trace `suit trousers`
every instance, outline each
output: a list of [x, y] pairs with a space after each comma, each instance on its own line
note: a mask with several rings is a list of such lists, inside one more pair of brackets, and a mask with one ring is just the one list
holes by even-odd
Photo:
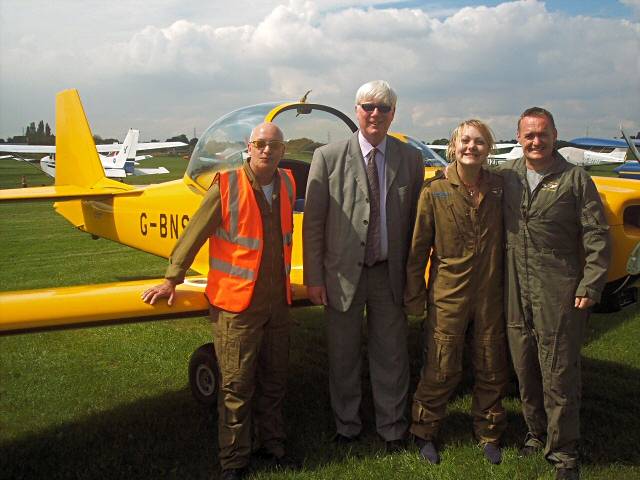
[[251, 451], [261, 447], [277, 456], [284, 454], [285, 433], [282, 409], [286, 388], [289, 353], [289, 338], [290, 326], [289, 307], [283, 303], [281, 307], [270, 305], [271, 308], [259, 309], [254, 308], [240, 313], [212, 310], [212, 325], [215, 349], [221, 374], [221, 384], [218, 400], [218, 430], [219, 458], [222, 469], [243, 468], [249, 463]]
[[364, 267], [350, 308], [345, 313], [327, 306], [325, 310], [329, 361], [329, 378], [331, 402], [335, 419], [337, 433], [349, 437], [359, 436], [362, 428], [360, 409], [362, 393], [361, 383], [362, 371], [362, 341], [364, 313], [366, 308], [366, 324], [369, 366], [375, 410], [377, 431], [384, 440], [391, 441], [404, 437], [408, 428], [407, 407], [409, 380], [409, 367], [407, 341], [408, 329], [407, 320], [401, 306], [394, 303], [390, 286], [387, 262], [380, 262], [371, 267]]

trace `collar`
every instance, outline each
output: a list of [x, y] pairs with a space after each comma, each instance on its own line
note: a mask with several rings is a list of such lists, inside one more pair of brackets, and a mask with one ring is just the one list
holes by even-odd
[[[254, 173], [249, 164], [250, 157], [243, 163], [242, 167], [244, 171], [247, 175], [251, 183], [254, 190], [262, 191], [262, 185], [258, 181]], [[271, 183], [274, 187], [274, 191], [277, 184], [279, 177], [278, 169], [275, 170], [273, 179]]]
[[374, 147], [378, 150], [378, 154], [382, 154], [383, 159], [385, 154], [387, 141], [387, 137], [386, 134], [384, 138], [379, 145], [375, 146], [371, 145], [368, 141], [363, 135], [359, 129], [358, 134], [358, 140], [362, 154], [363, 158], [366, 159]]
[[[548, 175], [561, 173], [567, 169], [569, 165], [569, 163], [557, 150], [553, 150], [553, 155], [554, 161], [544, 174], [543, 176], [547, 177]], [[522, 179], [526, 179], [527, 170], [526, 161], [524, 156], [520, 158], [520, 164], [516, 169], [519, 175]]]

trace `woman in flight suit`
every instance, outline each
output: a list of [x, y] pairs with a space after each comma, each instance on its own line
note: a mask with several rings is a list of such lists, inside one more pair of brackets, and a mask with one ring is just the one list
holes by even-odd
[[[493, 147], [494, 141], [490, 129], [481, 121], [472, 119], [462, 122], [453, 132], [446, 154], [452, 163], [445, 174], [441, 172], [425, 182], [418, 204], [418, 211], [407, 266], [405, 305], [408, 314], [422, 315], [426, 304], [427, 312], [424, 329], [426, 353], [420, 380], [413, 399], [411, 431], [417, 440], [422, 458], [432, 463], [439, 463], [437, 436], [441, 422], [446, 414], [446, 405], [462, 377], [464, 338], [471, 337], [471, 356], [475, 381], [473, 390], [472, 407], [474, 434], [489, 462], [496, 464], [501, 462], [500, 439], [506, 425], [506, 415], [502, 402], [508, 380], [507, 349], [503, 308], [503, 246], [502, 179], [485, 168], [487, 157]], [[429, 259], [431, 263], [428, 290], [424, 280], [425, 270]]]

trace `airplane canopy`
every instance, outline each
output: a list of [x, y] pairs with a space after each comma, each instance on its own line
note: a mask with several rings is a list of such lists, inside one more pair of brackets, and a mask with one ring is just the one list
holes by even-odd
[[252, 129], [262, 122], [271, 121], [277, 124], [283, 132], [286, 146], [285, 159], [309, 163], [316, 148], [330, 142], [350, 137], [349, 136], [358, 129], [351, 119], [338, 110], [324, 105], [300, 103], [263, 103], [242, 108], [227, 114], [212, 123], [201, 136], [192, 154], [186, 173], [189, 177], [204, 189], [209, 189], [215, 173], [240, 166], [248, 158], [247, 147]]

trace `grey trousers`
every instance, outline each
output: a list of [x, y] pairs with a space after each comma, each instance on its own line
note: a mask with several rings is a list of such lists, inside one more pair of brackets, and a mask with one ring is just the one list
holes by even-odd
[[369, 366], [376, 417], [376, 430], [385, 441], [397, 440], [405, 435], [408, 427], [407, 408], [409, 381], [409, 367], [407, 343], [408, 327], [406, 318], [401, 305], [394, 304], [390, 287], [387, 262], [383, 262], [372, 267], [364, 267], [351, 307], [344, 313], [329, 307], [325, 307], [329, 362], [329, 378], [331, 402], [335, 419], [337, 433], [349, 437], [357, 436], [362, 430], [360, 411], [362, 392], [361, 382], [363, 317], [366, 307]]

